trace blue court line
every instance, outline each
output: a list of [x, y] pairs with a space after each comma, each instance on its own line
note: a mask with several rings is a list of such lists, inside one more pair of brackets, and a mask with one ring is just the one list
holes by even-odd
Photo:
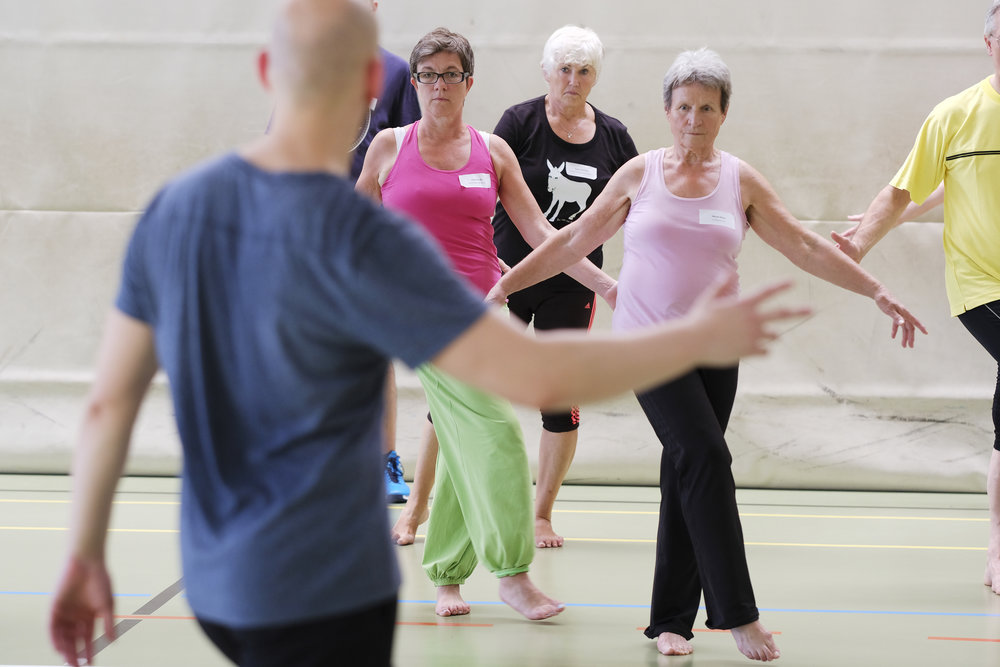
[[[873, 615], [964, 617], [1000, 618], [1000, 613], [976, 612], [947, 612], [847, 609], [767, 608], [761, 607], [760, 612], [781, 613]], [[587, 603], [565, 603], [565, 607], [588, 608], [608, 608], [649, 610], [649, 604], [609, 604]], [[0, 591], [0, 595], [25, 596], [51, 596], [53, 592], [43, 591]], [[479, 605], [504, 605], [505, 603], [495, 600], [468, 600], [468, 604]], [[437, 600], [412, 600], [400, 599], [399, 604], [435, 604]], [[114, 597], [152, 597], [148, 594], [127, 593], [115, 593]], [[704, 605], [699, 608], [704, 611]]]

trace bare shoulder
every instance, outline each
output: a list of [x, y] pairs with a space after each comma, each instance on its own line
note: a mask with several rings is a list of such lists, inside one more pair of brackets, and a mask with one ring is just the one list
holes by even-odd
[[357, 179], [356, 189], [372, 196], [379, 200], [378, 192], [395, 162], [398, 151], [394, 128], [387, 128], [378, 132], [373, 139], [367, 150], [361, 173]]
[[513, 150], [503, 138], [495, 134], [489, 134], [489, 152], [498, 180], [501, 184], [506, 181], [523, 181], [523, 176], [520, 164]]
[[517, 162], [517, 158], [507, 142], [501, 136], [494, 134], [486, 134], [489, 138], [489, 151], [499, 178], [501, 175], [501, 171], [515, 164], [520, 171], [520, 167]]
[[637, 174], [640, 179], [645, 170], [648, 157], [651, 153], [641, 153], [632, 158], [620, 167], [616, 174], [622, 174], [623, 177], [634, 178]]
[[641, 153], [628, 161], [617, 170], [610, 180], [606, 189], [623, 194], [632, 200], [637, 192], [645, 172], [649, 153]]
[[378, 132], [373, 139], [366, 154], [366, 163], [369, 158], [379, 160], [383, 160], [389, 157], [394, 157], [397, 151], [395, 132], [395, 128], [387, 128]]
[[771, 186], [767, 180], [758, 170], [742, 159], [737, 158], [739, 162], [739, 176], [741, 193], [744, 206], [749, 207], [755, 203], [759, 203], [761, 198], [773, 196], [774, 192]]

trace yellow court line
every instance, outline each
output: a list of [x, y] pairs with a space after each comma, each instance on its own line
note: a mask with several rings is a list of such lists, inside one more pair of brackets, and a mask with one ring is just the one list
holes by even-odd
[[[764, 542], [745, 542], [745, 546], [762, 546], [785, 547], [847, 549], [891, 549], [914, 550], [946, 550], [969, 551], [986, 551], [985, 547], [940, 546], [922, 545], [875, 545], [804, 543]], [[655, 539], [592, 538], [573, 538], [565, 537], [565, 541], [609, 543], [655, 543]]]
[[[911, 521], [988, 522], [988, 517], [940, 517], [885, 515], [840, 515], [818, 514], [770, 513], [740, 512], [740, 517], [767, 518], [835, 519], [846, 520], [886, 520]], [[554, 509], [553, 513], [564, 514], [617, 515], [634, 515], [657, 516], [659, 511], [621, 510], [584, 510]], [[114, 501], [114, 505], [180, 506], [180, 501]], [[71, 500], [17, 499], [6, 499], [0, 498], [0, 503], [69, 504]], [[395, 507], [389, 506], [390, 510]]]
[[[0, 526], [0, 531], [60, 531], [67, 531], [68, 527], [47, 527], [25, 526]], [[117, 533], [151, 533], [155, 534], [160, 533], [179, 533], [179, 529], [137, 529], [115, 528], [110, 528], [108, 532]]]
[[923, 545], [876, 545], [852, 544], [795, 543], [757, 542], [745, 542], [745, 546], [767, 546], [790, 547], [823, 548], [870, 549], [926, 550], [969, 551], [987, 551], [986, 547], [941, 546]]
[[972, 522], [987, 522], [989, 517], [942, 517], [875, 515], [837, 515], [815, 514], [793, 514], [771, 513], [741, 513], [741, 517], [788, 518], [829, 519], [864, 519], [887, 520], [920, 521], [949, 521]]
[[[887, 520], [938, 521], [988, 522], [988, 518], [958, 517], [941, 517], [878, 515], [839, 515], [817, 514], [767, 513], [740, 512], [740, 517], [771, 518], [795, 518], [818, 519], [864, 519]], [[660, 512], [654, 511], [591, 510], [576, 510], [554, 509], [553, 513], [570, 514], [603, 514], [626, 515], [644, 515], [657, 516]]]
[[[796, 547], [803, 548], [858, 549], [936, 550], [959, 551], [986, 551], [986, 547], [941, 546], [923, 545], [885, 545], [805, 543], [770, 542], [745, 542], [746, 546]], [[613, 538], [565, 537], [565, 541], [578, 542], [615, 543], [634, 543], [655, 544], [656, 540], [647, 538]], [[28, 531], [67, 531], [66, 527], [0, 526], [0, 531], [5, 530], [15, 531], [19, 530]], [[137, 529], [111, 528], [108, 532], [129, 533], [178, 533], [179, 529]], [[426, 539], [426, 535], [419, 534], [415, 537]]]
[[[63, 500], [39, 499], [0, 499], [0, 503], [16, 503], [39, 504], [68, 504], [72, 501], [68, 499]], [[176, 506], [180, 505], [180, 501], [116, 501], [112, 501], [114, 505], [165, 505]]]

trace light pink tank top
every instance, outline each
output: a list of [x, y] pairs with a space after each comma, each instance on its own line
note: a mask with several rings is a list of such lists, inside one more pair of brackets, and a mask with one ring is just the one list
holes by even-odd
[[645, 172], [624, 224], [624, 256], [618, 284], [617, 304], [613, 316], [613, 329], [629, 330], [675, 318], [687, 312], [698, 295], [723, 272], [736, 270], [736, 260], [748, 225], [741, 199], [739, 180], [739, 159], [722, 151], [719, 183], [713, 192], [702, 198], [682, 198], [671, 193], [664, 183], [663, 164], [665, 148], [647, 152]]
[[381, 189], [383, 204], [419, 222], [439, 243], [455, 270], [485, 295], [499, 279], [501, 274], [491, 223], [496, 204], [498, 182], [486, 142], [479, 132], [468, 126], [471, 142], [470, 158], [464, 167], [456, 170], [441, 170], [428, 166], [419, 153], [417, 135], [418, 121], [409, 128], [398, 147], [398, 155]]

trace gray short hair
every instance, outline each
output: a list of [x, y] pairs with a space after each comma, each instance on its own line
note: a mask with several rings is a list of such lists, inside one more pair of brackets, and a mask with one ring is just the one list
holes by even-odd
[[987, 12], [984, 32], [984, 36], [994, 35], [994, 31], [1000, 28], [997, 24], [996, 17], [1000, 9], [1000, 0], [994, 0], [990, 8]]
[[717, 53], [706, 48], [685, 51], [678, 55], [664, 77], [663, 84], [663, 98], [665, 107], [670, 108], [673, 89], [688, 84], [695, 83], [720, 90], [722, 112], [726, 113], [732, 92], [732, 87], [730, 70]]
[[592, 29], [571, 25], [567, 25], [556, 30], [550, 35], [543, 48], [541, 64], [543, 71], [547, 74], [551, 74], [560, 64], [583, 65], [592, 67], [598, 77], [603, 64], [604, 46], [596, 33]]
[[453, 53], [459, 56], [463, 71], [471, 76], [474, 72], [474, 55], [470, 43], [466, 38], [443, 27], [439, 27], [424, 35], [413, 48], [409, 60], [409, 66], [411, 74], [416, 72], [416, 68], [422, 60], [441, 52]]

